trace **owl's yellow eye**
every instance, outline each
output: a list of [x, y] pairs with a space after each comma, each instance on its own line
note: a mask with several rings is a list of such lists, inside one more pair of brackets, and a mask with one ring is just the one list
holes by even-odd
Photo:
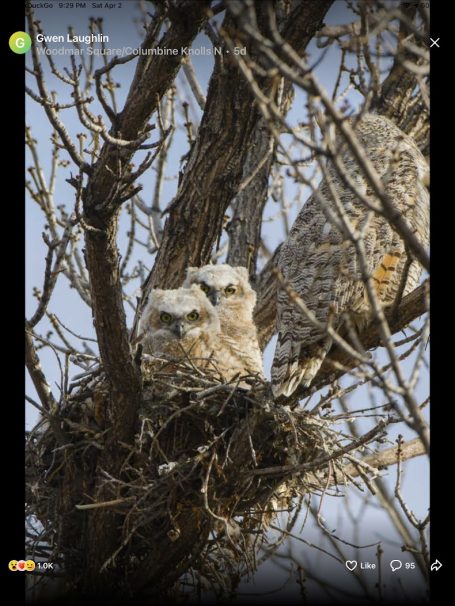
[[235, 294], [236, 290], [237, 290], [235, 286], [231, 285], [228, 285], [225, 289], [224, 293], [228, 296]]
[[172, 320], [172, 316], [169, 313], [163, 312], [160, 315], [160, 320], [165, 324], [170, 324]]
[[204, 283], [200, 283], [200, 287], [203, 291], [204, 293], [208, 293], [210, 291], [210, 287], [206, 284]]
[[195, 311], [192, 311], [186, 316], [187, 320], [191, 322], [196, 321], [199, 317], [199, 313]]

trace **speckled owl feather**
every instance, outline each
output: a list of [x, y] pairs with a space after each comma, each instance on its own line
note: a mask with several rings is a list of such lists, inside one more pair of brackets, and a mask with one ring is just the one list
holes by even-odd
[[[313, 194], [302, 208], [280, 252], [278, 266], [286, 281], [324, 326], [330, 318], [333, 328], [340, 330], [345, 312], [356, 322], [368, 322], [371, 312], [354, 243], [331, 221], [317, 195]], [[429, 235], [429, 195], [424, 183], [428, 175], [428, 165], [415, 143], [388, 119], [377, 115], [367, 114], [356, 125], [356, 135], [382, 181], [385, 191], [422, 243], [427, 247]], [[340, 177], [330, 160], [327, 164], [328, 177], [321, 181], [318, 193], [330, 210], [335, 208], [329, 185], [336, 193], [352, 226], [365, 227], [364, 238], [367, 264], [379, 299], [384, 306], [393, 304], [399, 289], [407, 259], [404, 243], [384, 217], [374, 213], [367, 223], [368, 209]], [[314, 325], [289, 298], [284, 289], [279, 289], [277, 303], [278, 339], [272, 369], [272, 386], [275, 396], [290, 396], [300, 384], [307, 386], [311, 384], [332, 344], [324, 330]], [[341, 152], [341, 159], [348, 174], [364, 194], [376, 201], [357, 162], [345, 146]], [[414, 260], [410, 266], [403, 295], [407, 294], [417, 286], [421, 273], [420, 265]]]

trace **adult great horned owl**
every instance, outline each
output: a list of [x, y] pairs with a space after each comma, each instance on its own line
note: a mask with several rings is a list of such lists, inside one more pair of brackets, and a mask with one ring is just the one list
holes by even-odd
[[218, 312], [221, 325], [221, 341], [224, 347], [228, 349], [235, 360], [237, 367], [242, 367], [246, 373], [256, 374], [263, 378], [262, 357], [258, 342], [257, 331], [253, 318], [253, 312], [256, 302], [256, 294], [249, 282], [248, 272], [245, 267], [235, 267], [225, 264], [219, 265], [207, 265], [199, 268], [191, 267], [187, 269], [187, 276], [183, 286], [187, 288], [195, 284], [199, 285]]
[[[409, 264], [405, 244], [386, 219], [378, 214], [371, 213], [342, 177], [348, 176], [358, 190], [376, 204], [380, 203], [373, 193], [366, 178], [354, 157], [344, 144], [339, 154], [345, 175], [340, 176], [330, 160], [327, 164], [327, 172], [318, 189], [301, 210], [280, 252], [278, 266], [287, 283], [299, 296], [321, 324], [317, 326], [292, 302], [283, 288], [279, 288], [277, 304], [278, 339], [272, 369], [272, 386], [275, 396], [290, 396], [299, 385], [310, 386], [332, 344], [324, 329], [329, 321], [335, 330], [341, 329], [346, 312], [357, 325], [367, 322], [372, 316], [371, 309], [355, 245], [340, 225], [330, 218], [330, 211], [338, 218], [337, 203], [341, 206], [352, 227], [362, 232], [367, 270], [372, 279], [377, 298], [385, 306], [393, 304], [405, 279], [403, 295], [407, 294], [417, 286], [421, 273], [421, 266], [414, 260]], [[429, 194], [423, 183], [428, 174], [428, 167], [423, 156], [413, 141], [385, 117], [367, 113], [356, 125], [355, 131], [363, 150], [381, 179], [385, 193], [399, 211], [424, 246], [428, 245], [429, 229]]]

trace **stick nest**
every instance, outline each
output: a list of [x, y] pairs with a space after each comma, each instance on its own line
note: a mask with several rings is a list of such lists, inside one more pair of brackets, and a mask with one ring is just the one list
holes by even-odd
[[[86, 376], [71, 388], [59, 410], [51, 413], [29, 434], [26, 447], [28, 535], [30, 557], [50, 559], [60, 565], [75, 584], [83, 569], [89, 516], [100, 510], [118, 514], [120, 522], [118, 545], [103, 565], [117, 567], [125, 583], [130, 582], [144, 562], [163, 561], [158, 575], [150, 581], [156, 589], [161, 584], [167, 593], [170, 587], [191, 591], [196, 587], [210, 587], [218, 596], [231, 593], [241, 577], [255, 570], [257, 549], [266, 539], [266, 528], [281, 510], [292, 510], [298, 497], [310, 493], [327, 491], [328, 487], [346, 482], [346, 453], [353, 454], [357, 447], [339, 428], [340, 417], [322, 406], [314, 413], [275, 405], [268, 385], [251, 376], [225, 384], [215, 373], [198, 369], [184, 359], [170, 369], [165, 362], [148, 367], [143, 363], [144, 402], [138, 416], [134, 445], [118, 444], [124, 455], [122, 468], [115, 478], [98, 463], [110, 428], [108, 415], [109, 385], [102, 371]], [[238, 384], [251, 383], [251, 389], [240, 389]]]

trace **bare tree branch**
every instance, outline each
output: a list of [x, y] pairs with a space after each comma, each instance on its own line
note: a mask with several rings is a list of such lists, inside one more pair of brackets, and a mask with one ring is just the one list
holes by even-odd
[[[261, 116], [249, 145], [244, 164], [242, 182], [232, 203], [233, 215], [227, 227], [230, 241], [227, 262], [233, 265], [242, 265], [248, 268], [254, 283], [256, 276], [256, 264], [260, 241], [263, 208], [267, 200], [269, 175], [275, 152], [274, 136], [268, 127], [267, 120]], [[314, 11], [314, 5], [309, 1], [304, 6], [295, 4], [289, 7], [289, 13], [277, 14], [277, 27], [284, 37], [289, 40], [297, 53], [302, 56], [313, 34], [313, 29], [307, 30], [307, 24], [318, 16]], [[283, 114], [286, 114], [292, 102], [294, 93], [292, 84], [284, 78], [275, 78], [275, 99]], [[264, 3], [261, 11], [261, 5], [255, 5], [256, 16], [263, 29], [267, 31], [268, 19], [269, 15]], [[228, 7], [236, 15], [241, 14], [242, 10], [241, 2], [228, 2]], [[331, 2], [321, 3], [321, 10], [328, 11]]]
[[[428, 307], [429, 281], [427, 279], [424, 283], [404, 298], [396, 311], [392, 309], [385, 309], [384, 312], [392, 335], [402, 330], [411, 322], [428, 311]], [[335, 347], [324, 362], [318, 374], [312, 384], [311, 388], [297, 390], [297, 394], [300, 398], [332, 382], [357, 365], [355, 361], [344, 352]], [[359, 337], [364, 349], [369, 350], [377, 347], [381, 345], [381, 337], [376, 325], [373, 321]]]
[[[426, 450], [419, 437], [404, 443], [401, 447], [401, 455], [398, 451], [400, 447], [394, 446], [365, 457], [361, 459], [361, 462], [369, 466], [378, 470], [386, 468], [391, 465], [397, 464], [399, 460], [403, 461], [427, 454]], [[345, 471], [349, 476], [356, 477], [360, 475], [359, 467], [355, 464], [346, 466]]]
[[[120, 266], [116, 241], [118, 209], [121, 203], [136, 192], [126, 184], [127, 197], [120, 187], [129, 173], [128, 165], [135, 147], [117, 148], [107, 141], [103, 147], [83, 193], [84, 220], [92, 229], [86, 229], [85, 236], [86, 247], [85, 256], [90, 279], [90, 288], [94, 319], [101, 359], [111, 385], [111, 397], [107, 413], [112, 423], [113, 430], [109, 435], [99, 463], [103, 468], [115, 474], [119, 472], [122, 461], [117, 445], [119, 441], [128, 443], [133, 437], [138, 408], [141, 401], [141, 387], [140, 374], [132, 359], [127, 332], [120, 277]], [[125, 105], [111, 134], [123, 139], [136, 141], [150, 129], [147, 122], [175, 77], [181, 63], [181, 53], [174, 55], [165, 54], [154, 59], [141, 57]], [[187, 0], [177, 0], [170, 8], [168, 16], [171, 22], [168, 30], [159, 43], [163, 47], [178, 48], [189, 45], [206, 17], [208, 2], [204, 1], [195, 3]], [[86, 587], [101, 592], [111, 571], [107, 571], [105, 575], [99, 575], [100, 568], [114, 548], [117, 538], [116, 533], [117, 517], [111, 514], [105, 515], [97, 510], [91, 512], [89, 523], [94, 536], [98, 536], [100, 543], [93, 546], [93, 574], [88, 574], [85, 580]], [[146, 37], [145, 46], [149, 48], [156, 44], [155, 37], [158, 31], [152, 23]], [[103, 500], [103, 491], [101, 487], [100, 495]], [[141, 144], [140, 138], [135, 148]]]
[[[226, 54], [216, 56], [214, 69], [210, 82], [203, 117], [175, 198], [167, 209], [168, 215], [160, 248], [152, 271], [143, 286], [142, 300], [138, 308], [138, 314], [152, 287], [170, 288], [181, 285], [187, 266], [200, 266], [208, 262], [214, 244], [220, 237], [225, 213], [228, 205], [235, 196], [244, 174], [248, 151], [258, 132], [264, 125], [247, 82], [241, 77], [235, 60]], [[301, 13], [291, 12], [283, 28], [283, 34], [290, 45], [302, 51], [319, 26], [332, 1], [316, 2], [312, 0], [299, 8]], [[228, 13], [223, 21], [222, 30], [236, 33], [235, 19]], [[260, 207], [264, 202], [266, 180], [264, 170], [258, 170], [257, 178], [262, 180]], [[276, 79], [264, 77], [261, 83], [265, 91], [270, 95]], [[260, 147], [265, 150], [264, 156], [256, 160], [256, 164], [266, 157], [269, 169], [268, 152], [270, 143], [267, 134], [266, 143]], [[254, 48], [247, 42], [246, 47], [248, 52], [255, 56]], [[134, 339], [137, 322], [137, 313], [132, 333]], [[294, 29], [298, 14], [299, 29]], [[257, 10], [264, 10], [261, 3]], [[213, 124], [218, 126], [215, 133]]]
[[57, 405], [43, 372], [41, 366], [38, 356], [34, 347], [32, 338], [28, 330], [25, 335], [26, 355], [26, 365], [34, 385], [44, 409], [49, 412], [55, 409]]
[[[421, 85], [419, 80], [413, 72], [406, 67], [406, 60], [410, 60], [414, 57], [405, 44], [412, 32], [412, 22], [418, 5], [401, 2], [400, 10], [407, 19], [401, 19], [398, 41], [399, 45], [391, 68], [389, 73], [382, 83], [380, 93], [372, 102], [372, 109], [390, 118], [405, 132], [413, 137], [424, 155], [428, 156], [429, 144], [429, 122], [428, 118], [429, 110], [425, 105], [421, 95], [415, 94], [415, 88]], [[426, 41], [425, 36], [423, 40], [418, 37], [417, 44], [423, 49]]]

